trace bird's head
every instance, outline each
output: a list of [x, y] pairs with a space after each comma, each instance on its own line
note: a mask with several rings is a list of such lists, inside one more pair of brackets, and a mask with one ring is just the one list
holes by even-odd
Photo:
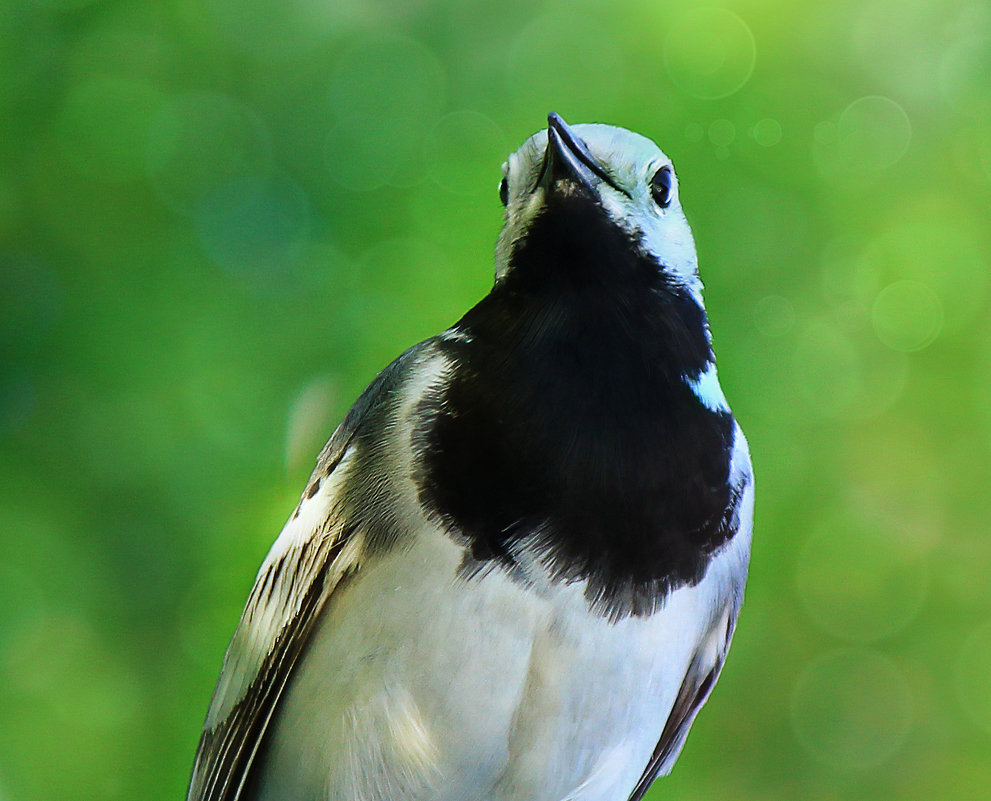
[[679, 200], [678, 181], [670, 160], [651, 140], [625, 129], [601, 124], [568, 125], [556, 113], [548, 115], [548, 127], [531, 136], [504, 164], [499, 196], [506, 207], [504, 224], [496, 249], [496, 283], [513, 271], [534, 239], [552, 240], [542, 245], [542, 258], [547, 261], [547, 251], [555, 251], [563, 261], [604, 260], [601, 247], [632, 250], [640, 261], [655, 265], [668, 283], [688, 292], [701, 304], [701, 289], [693, 237]]

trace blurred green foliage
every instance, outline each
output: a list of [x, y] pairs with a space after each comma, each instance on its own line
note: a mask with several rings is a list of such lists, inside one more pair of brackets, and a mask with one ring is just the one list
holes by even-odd
[[991, 654], [988, 283], [991, 252], [991, 7], [981, 0], [727, 0], [719, 6], [655, 0], [505, 0], [6, 0], [0, 17], [0, 800], [180, 799], [222, 653], [261, 559], [295, 501], [321, 443], [365, 384], [402, 349], [450, 324], [488, 289], [500, 212], [496, 189], [503, 157], [556, 110], [571, 122], [606, 121], [653, 137], [676, 161], [700, 256], [724, 387], [750, 438], [758, 476], [758, 521], [749, 596], [726, 673], [674, 773], [652, 791], [657, 799], [984, 799], [991, 784]]

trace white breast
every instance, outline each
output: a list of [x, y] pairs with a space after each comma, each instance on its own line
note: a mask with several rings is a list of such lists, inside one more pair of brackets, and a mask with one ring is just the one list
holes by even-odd
[[701, 584], [674, 591], [661, 611], [648, 619], [628, 618], [614, 623], [588, 615], [581, 583], [561, 587], [541, 596], [497, 570], [470, 579], [458, 575], [463, 550], [444, 532], [425, 528], [410, 547], [375, 558], [329, 600], [309, 648], [280, 707], [259, 785], [263, 801], [303, 799], [475, 801], [614, 801], [627, 797], [650, 757], [691, 658], [720, 619], [730, 599], [741, 591], [749, 538], [738, 537], [715, 558]]

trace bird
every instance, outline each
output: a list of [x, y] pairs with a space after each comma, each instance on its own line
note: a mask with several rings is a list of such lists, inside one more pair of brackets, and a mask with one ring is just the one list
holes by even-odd
[[639, 801], [656, 778], [669, 773], [722, 668], [742, 605], [750, 555], [755, 484], [747, 442], [720, 389], [694, 244], [671, 161], [651, 140], [626, 129], [597, 123], [569, 125], [555, 113], [507, 159], [498, 189], [505, 217], [495, 248], [495, 277], [491, 290], [452, 327], [408, 349], [374, 379], [329, 438], [297, 506], [262, 564], [227, 651], [201, 735], [187, 797], [195, 801]]

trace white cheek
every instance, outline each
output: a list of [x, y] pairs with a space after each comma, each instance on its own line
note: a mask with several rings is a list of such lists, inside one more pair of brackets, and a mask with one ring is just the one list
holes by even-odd
[[628, 199], [621, 196], [604, 185], [600, 189], [600, 201], [605, 210], [613, 220], [624, 220], [634, 216], [634, 211]]
[[545, 205], [545, 188], [539, 187], [533, 191], [526, 194], [523, 198], [511, 200], [505, 216], [505, 223], [497, 241], [495, 257], [496, 275], [497, 279], [501, 277], [509, 270], [509, 260], [516, 243], [524, 237], [527, 230], [535, 218]]
[[670, 208], [660, 215], [652, 211], [650, 218], [653, 223], [645, 227], [642, 240], [644, 247], [658, 258], [665, 268], [669, 271], [687, 288], [697, 292], [701, 287], [698, 275], [697, 260], [694, 241], [687, 221], [679, 208]]

